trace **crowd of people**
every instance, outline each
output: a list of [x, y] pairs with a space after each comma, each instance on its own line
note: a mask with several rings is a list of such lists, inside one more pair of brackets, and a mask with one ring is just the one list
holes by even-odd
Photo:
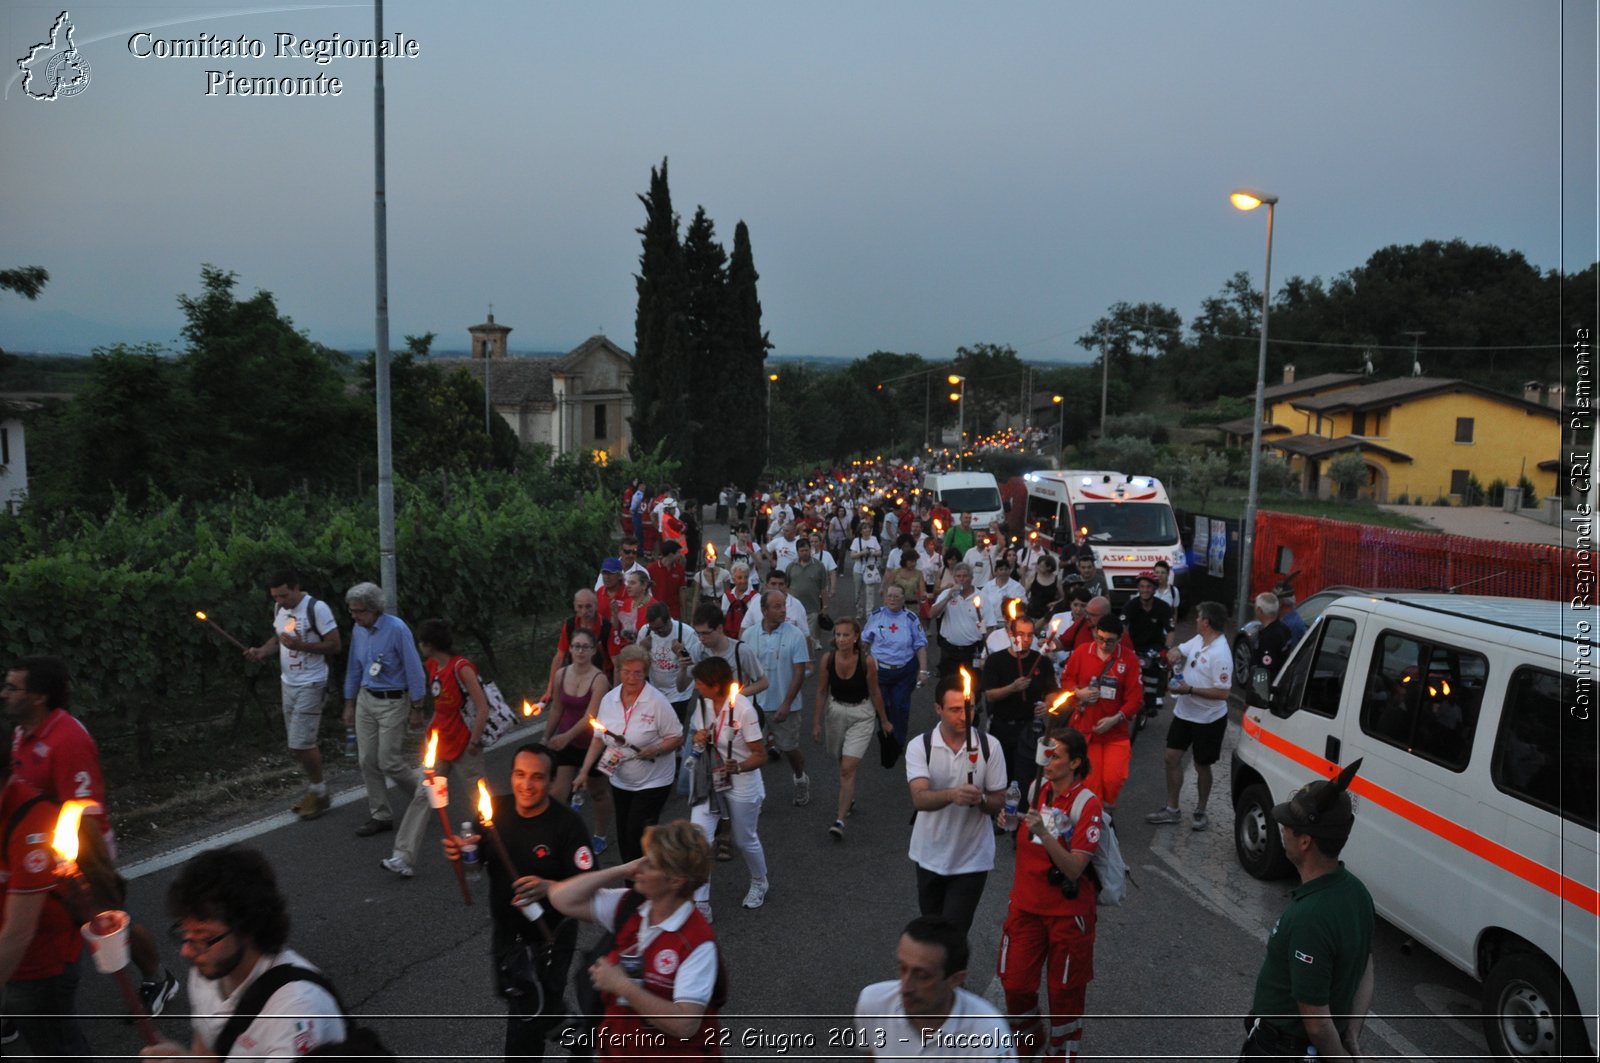
[[[905, 760], [918, 912], [895, 948], [900, 979], [862, 990], [856, 1016], [882, 1029], [917, 1029], [918, 1040], [861, 1046], [935, 1058], [1076, 1057], [1093, 966], [1099, 878], [1094, 862], [1128, 777], [1134, 720], [1153, 709], [1141, 673], [1166, 663], [1173, 671], [1165, 761], [1168, 803], [1145, 817], [1152, 824], [1178, 824], [1185, 752], [1193, 753], [1199, 799], [1187, 822], [1202, 831], [1232, 683], [1223, 607], [1208, 601], [1194, 607], [1196, 635], [1178, 643], [1179, 593], [1164, 565], [1140, 575], [1138, 593], [1116, 604], [1089, 548], [972, 524], [923, 491], [918, 463], [864, 463], [790, 484], [720, 492], [712, 525], [672, 490], [629, 484], [617, 554], [597, 559], [594, 585], [575, 588], [544, 678], [536, 739], [517, 746], [492, 810], [506, 859], [487, 859], [497, 986], [507, 1002], [506, 1059], [538, 1058], [560, 1044], [611, 1058], [707, 1050], [729, 983], [717, 945], [710, 870], [737, 853], [749, 878], [742, 908], [761, 909], [772, 888], [760, 822], [771, 784], [801, 808], [812, 800], [803, 734], [839, 767], [825, 832], [841, 846], [856, 808], [856, 772], [874, 745], [885, 768]], [[244, 656], [280, 660], [286, 744], [307, 780], [291, 811], [310, 821], [331, 807], [316, 745], [336, 655], [344, 654], [342, 721], [354, 739], [367, 805], [356, 835], [396, 834], [382, 868], [406, 880], [415, 876], [434, 807], [410, 736], [432, 734], [433, 775], [469, 796], [484, 778], [490, 694], [443, 619], [407, 626], [370, 582], [345, 592], [350, 637], [289, 569], [263, 580], [273, 603], [269, 638]], [[234, 847], [198, 856], [167, 897], [195, 1011], [192, 1044], [151, 1046], [146, 1056], [250, 1054], [281, 1059], [345, 1041], [352, 1031], [330, 983], [287, 945], [288, 918], [261, 855]], [[94, 741], [68, 711], [66, 666], [51, 658], [28, 658], [7, 672], [6, 703], [16, 728], [3, 806], [42, 821], [70, 796], [89, 797], [105, 855], [95, 898], [107, 908], [123, 907]], [[39, 856], [7, 837], [3, 858], [12, 873], [0, 946], [8, 1009], [36, 1055], [87, 1053], [73, 1010], [80, 936], [63, 911], [40, 904]], [[965, 990], [969, 930], [1006, 836], [1015, 839], [1015, 866], [997, 966], [1007, 1016]], [[147, 1011], [158, 1014], [178, 989], [149, 938], [134, 947]], [[1303, 1000], [1343, 1017], [1370, 995], [1370, 969], [1339, 982], [1341, 997]], [[1305, 825], [1300, 865], [1327, 874], [1326, 829]], [[1254, 1043], [1299, 1044], [1293, 1025], [1259, 1013]], [[934, 683], [932, 730], [912, 731], [912, 693]], [[602, 1019], [574, 1027], [565, 1000], [574, 988]], [[460, 861], [479, 837], [445, 831], [444, 856]], [[601, 927], [601, 946], [579, 958], [577, 923]], [[688, 819], [661, 822], [674, 789], [685, 797]], [[1280, 658], [1290, 644], [1276, 628], [1261, 641]], [[1359, 1017], [1334, 1031], [1353, 1051]], [[838, 594], [841, 574], [856, 591], [848, 608]], [[802, 687], [816, 679], [809, 728]], [[289, 1015], [309, 1016], [284, 1044]], [[406, 809], [396, 830], [390, 787]], [[1321, 1025], [1302, 1044], [1330, 1045]]]

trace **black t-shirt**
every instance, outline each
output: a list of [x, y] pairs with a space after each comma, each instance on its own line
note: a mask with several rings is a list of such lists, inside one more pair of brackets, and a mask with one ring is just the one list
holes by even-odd
[[982, 666], [981, 679], [983, 690], [989, 691], [1012, 683], [1031, 672], [1031, 678], [1026, 688], [1020, 693], [1000, 698], [990, 695], [987, 700], [988, 710], [992, 719], [1003, 722], [1017, 722], [1031, 720], [1033, 704], [1044, 699], [1055, 686], [1055, 673], [1050, 663], [1043, 660], [1037, 651], [1031, 649], [1023, 657], [1017, 657], [1009, 651], [991, 653]]
[[[592, 869], [596, 863], [589, 848], [589, 833], [582, 819], [565, 805], [551, 798], [542, 814], [525, 818], [517, 813], [512, 795], [497, 795], [492, 798], [495, 811], [494, 827], [517, 869], [517, 877], [535, 875], [552, 880], [562, 880]], [[486, 860], [490, 883], [490, 905], [497, 935], [521, 936], [530, 941], [542, 940], [535, 927], [511, 901], [513, 877], [506, 872], [491, 841], [480, 843], [480, 858]], [[541, 921], [554, 935], [567, 920], [545, 902]]]
[[1153, 647], [1160, 648], [1165, 645], [1167, 635], [1173, 628], [1171, 608], [1164, 600], [1151, 598], [1151, 609], [1147, 610], [1136, 597], [1127, 603], [1122, 614], [1122, 619], [1135, 652], [1142, 653]]
[[1282, 621], [1277, 619], [1262, 628], [1258, 634], [1252, 660], [1253, 666], [1270, 668], [1275, 673], [1285, 660], [1295, 640], [1291, 631]]

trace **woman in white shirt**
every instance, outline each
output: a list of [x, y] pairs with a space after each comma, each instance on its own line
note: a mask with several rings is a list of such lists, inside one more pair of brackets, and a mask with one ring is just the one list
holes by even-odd
[[[693, 751], [682, 769], [693, 773], [689, 798], [691, 820], [702, 830], [709, 844], [725, 811], [730, 821], [733, 844], [742, 852], [752, 882], [742, 904], [746, 908], [761, 907], [768, 888], [766, 859], [756, 829], [766, 789], [758, 768], [767, 760], [758, 711], [741, 693], [730, 698], [734, 671], [724, 658], [711, 655], [695, 665], [692, 673], [697, 696], [688, 716]], [[701, 885], [695, 893], [695, 906], [709, 922], [712, 917], [709, 882]]]
[[668, 700], [646, 682], [650, 661], [648, 651], [635, 644], [622, 648], [613, 661], [618, 684], [602, 698], [596, 717], [598, 726], [583, 765], [573, 783], [573, 790], [586, 790], [589, 773], [596, 768], [610, 777], [620, 860], [625, 864], [642, 856], [641, 839], [645, 828], [656, 823], [669, 795], [675, 775], [673, 752], [682, 744], [682, 725]]
[[873, 521], [864, 515], [859, 526], [859, 533], [850, 544], [849, 555], [851, 559], [856, 593], [856, 611], [858, 616], [867, 617], [877, 608], [883, 577], [883, 552], [881, 542], [875, 534]]

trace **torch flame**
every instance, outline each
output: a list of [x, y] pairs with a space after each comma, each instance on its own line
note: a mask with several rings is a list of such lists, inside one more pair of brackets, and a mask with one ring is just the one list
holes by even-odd
[[432, 772], [436, 762], [436, 756], [439, 737], [437, 729], [432, 729], [425, 750], [423, 765], [425, 770]]
[[479, 793], [478, 808], [480, 821], [484, 827], [491, 828], [493, 824], [492, 804], [489, 791], [484, 781], [480, 778], [477, 784]]
[[731, 709], [740, 694], [740, 684], [736, 682], [730, 684], [728, 699], [728, 703]]
[[942, 534], [943, 528], [942, 521], [938, 518], [933, 518], [933, 524], [936, 534]]
[[62, 861], [69, 863], [75, 861], [79, 850], [79, 830], [83, 814], [86, 810], [95, 806], [94, 802], [79, 800], [70, 800], [62, 804], [52, 844], [52, 847]]
[[602, 735], [608, 735], [609, 733], [605, 726], [599, 722], [597, 718], [591, 717], [588, 722], [595, 732]]
[[970, 701], [972, 696], [972, 685], [971, 674], [965, 666], [960, 666], [958, 669], [961, 675], [963, 696], [965, 700]]
[[1050, 705], [1048, 710], [1051, 715], [1056, 715], [1059, 711], [1073, 696], [1073, 692], [1069, 690], [1062, 692]]
[[196, 618], [202, 621], [206, 621], [208, 618], [206, 613], [202, 611], [196, 611], [195, 614]]
[[292, 616], [287, 619], [285, 625], [285, 634], [293, 634], [296, 629], [296, 619]]
[[525, 717], [529, 717], [539, 715], [542, 710], [541, 705], [530, 702], [525, 698], [521, 707], [522, 713]]
[[1059, 630], [1061, 625], [1061, 618], [1058, 616], [1052, 620], [1048, 634], [1053, 637]]
[[713, 565], [715, 564], [717, 555], [714, 545], [708, 541], [705, 546], [705, 551], [707, 563]]
[[1014, 620], [1016, 618], [1020, 602], [1018, 599], [1011, 599], [1006, 606], [1006, 611], [1008, 619]]

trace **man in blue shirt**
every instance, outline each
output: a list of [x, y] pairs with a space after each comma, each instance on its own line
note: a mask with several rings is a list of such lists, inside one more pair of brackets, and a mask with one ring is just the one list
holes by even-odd
[[418, 784], [418, 768], [406, 757], [403, 747], [408, 724], [421, 726], [426, 686], [425, 672], [412, 633], [404, 621], [386, 612], [384, 590], [366, 581], [349, 589], [346, 604], [355, 622], [344, 684], [344, 725], [356, 730], [359, 760], [369, 802], [369, 819], [356, 828], [356, 835], [364, 837], [395, 829], [387, 794], [387, 779], [411, 792]]
[[747, 637], [768, 680], [768, 686], [757, 695], [757, 703], [763, 714], [763, 728], [791, 768], [794, 780], [794, 805], [803, 806], [809, 803], [809, 780], [800, 746], [801, 687], [811, 660], [808, 637], [786, 620], [788, 596], [784, 590], [767, 590], [761, 598], [762, 620]]
[[862, 630], [861, 641], [868, 646], [878, 665], [878, 680], [887, 714], [894, 727], [894, 737], [903, 749], [906, 741], [912, 691], [928, 678], [926, 640], [920, 619], [905, 608], [903, 588], [891, 585], [883, 593], [883, 605], [872, 613]]

